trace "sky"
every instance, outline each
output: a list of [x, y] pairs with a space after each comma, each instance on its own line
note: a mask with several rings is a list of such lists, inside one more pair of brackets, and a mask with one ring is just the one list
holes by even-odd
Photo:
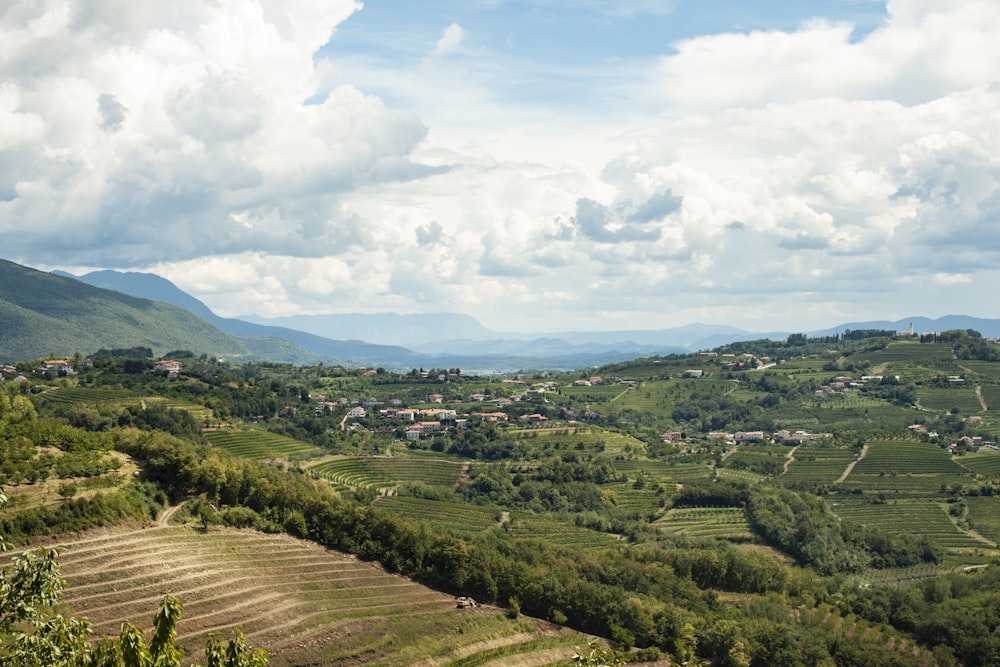
[[992, 0], [782, 0], [751, 2], [732, 0], [227, 0], [169, 3], [116, 0], [0, 0], [0, 257], [40, 269], [148, 271], [166, 277], [223, 316], [385, 312], [469, 314], [496, 331], [658, 329], [698, 322], [756, 330], [815, 330], [845, 322], [952, 314], [1000, 318], [1000, 4]]

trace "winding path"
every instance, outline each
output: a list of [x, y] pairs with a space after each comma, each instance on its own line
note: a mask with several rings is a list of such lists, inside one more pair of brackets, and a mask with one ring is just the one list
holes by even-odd
[[868, 451], [870, 445], [865, 444], [862, 449], [857, 458], [849, 463], [842, 475], [833, 483], [838, 484], [843, 483], [853, 470], [857, 463], [864, 459]]
[[784, 464], [783, 469], [782, 475], [786, 474], [790, 465], [794, 462], [794, 452], [798, 449], [800, 445], [796, 445], [790, 449], [786, 456], [786, 460]]
[[982, 393], [982, 386], [977, 384], [976, 389], [976, 395], [982, 408], [984, 412], [989, 412], [989, 406], [986, 401]]

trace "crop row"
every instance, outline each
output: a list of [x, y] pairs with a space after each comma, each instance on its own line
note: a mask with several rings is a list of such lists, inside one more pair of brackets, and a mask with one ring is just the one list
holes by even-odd
[[324, 462], [309, 468], [313, 473], [334, 483], [359, 488], [384, 488], [408, 482], [418, 482], [434, 486], [451, 488], [456, 484], [465, 468], [464, 464], [446, 460], [421, 459], [386, 457], [347, 457]]
[[379, 497], [374, 504], [379, 509], [407, 519], [421, 521], [449, 528], [460, 532], [477, 533], [499, 525], [497, 519], [498, 511], [491, 508], [468, 504], [400, 496]]
[[786, 472], [781, 478], [782, 483], [801, 482], [826, 483], [833, 483], [842, 475], [847, 466], [855, 457], [855, 450], [844, 448], [825, 448], [810, 444], [806, 444], [798, 448]]
[[619, 539], [614, 535], [578, 526], [572, 523], [562, 521], [528, 512], [512, 512], [510, 521], [505, 527], [514, 537], [525, 539], [540, 539], [550, 543], [562, 546], [569, 546], [584, 549], [604, 548], [618, 543]]
[[739, 508], [679, 508], [671, 510], [661, 519], [657, 520], [653, 525], [666, 534], [683, 535], [690, 537], [730, 539], [736, 541], [751, 539], [752, 534], [743, 510]]
[[975, 387], [966, 385], [961, 387], [947, 388], [923, 387], [919, 390], [918, 395], [921, 407], [932, 410], [945, 411], [957, 410], [961, 414], [978, 414], [982, 412], [982, 407], [977, 397]]
[[958, 528], [938, 503], [922, 501], [912, 501], [879, 505], [841, 504], [834, 508], [837, 514], [851, 521], [889, 532], [925, 535], [943, 547], [950, 549], [968, 549], [985, 548], [989, 546]]
[[994, 496], [986, 496], [976, 497], [972, 496], [965, 499], [968, 509], [968, 517], [971, 527], [980, 534], [996, 542], [1000, 542], [1000, 497]]
[[[84, 538], [67, 543], [60, 557], [62, 573], [68, 583], [65, 603], [71, 613], [88, 618], [97, 636], [115, 635], [125, 619], [137, 622], [148, 633], [153, 612], [167, 590], [179, 597], [185, 609], [178, 627], [178, 643], [193, 657], [208, 636], [229, 636], [239, 626], [253, 644], [270, 650], [272, 666], [303, 664], [355, 664], [361, 655], [367, 664], [396, 667], [478, 654], [488, 642], [521, 645], [518, 654], [531, 653], [534, 639], [543, 637], [532, 618], [513, 623], [498, 609], [487, 607], [469, 610], [456, 609], [452, 596], [433, 591], [359, 560], [286, 536], [218, 529], [205, 534], [174, 526]], [[581, 636], [565, 630], [560, 635], [581, 644]]]
[[894, 472], [898, 474], [927, 474], [960, 475], [966, 472], [952, 458], [951, 454], [936, 445], [928, 443], [900, 441], [879, 441], [870, 443], [865, 458], [858, 462], [853, 472], [863, 475]]
[[323, 451], [314, 445], [280, 435], [261, 430], [210, 430], [203, 432], [204, 437], [214, 446], [222, 448], [239, 457], [257, 459], [283, 459], [301, 458], [319, 455]]
[[115, 402], [130, 399], [138, 400], [139, 396], [136, 392], [124, 389], [81, 387], [63, 387], [44, 393], [45, 400], [53, 403], [66, 405], [97, 404], [108, 402]]
[[989, 477], [1000, 477], [1000, 452], [992, 451], [984, 451], [977, 453], [964, 455], [955, 459], [956, 463], [978, 475], [983, 475]]

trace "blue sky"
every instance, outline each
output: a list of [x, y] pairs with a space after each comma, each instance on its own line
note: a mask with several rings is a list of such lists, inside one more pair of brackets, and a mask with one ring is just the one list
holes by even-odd
[[348, 0], [229, 0], [189, 5], [71, 0], [13, 1], [0, 14], [0, 226], [7, 259], [42, 268], [79, 272], [106, 268], [159, 273], [227, 316], [370, 312], [462, 312], [499, 331], [651, 329], [704, 321], [759, 330], [817, 329], [848, 321], [957, 313], [1000, 318], [994, 287], [1000, 274], [1000, 62], [1000, 6], [991, 0], [924, 0], [780, 2], [603, 0], [367, 2]]

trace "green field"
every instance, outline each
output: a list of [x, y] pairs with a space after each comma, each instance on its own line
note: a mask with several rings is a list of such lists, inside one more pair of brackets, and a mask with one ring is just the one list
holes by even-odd
[[813, 442], [801, 445], [796, 449], [793, 460], [790, 464], [786, 473], [780, 476], [776, 481], [789, 485], [799, 483], [825, 485], [834, 483], [845, 471], [849, 463], [855, 459], [856, 453], [854, 449], [825, 446]]
[[968, 509], [968, 517], [971, 528], [985, 537], [996, 542], [1000, 542], [1000, 496], [973, 496], [965, 498]]
[[989, 478], [1000, 478], [1000, 451], [992, 450], [984, 450], [976, 453], [967, 454], [955, 459], [958, 464], [976, 474]]
[[714, 538], [735, 541], [745, 541], [751, 539], [752, 535], [743, 508], [678, 508], [669, 510], [664, 517], [653, 523], [654, 527], [667, 535], [682, 535], [694, 538]]
[[302, 459], [321, 455], [324, 451], [315, 445], [265, 431], [251, 429], [243, 430], [222, 429], [224, 430], [211, 430], [203, 432], [204, 437], [214, 446], [222, 448], [239, 457], [262, 460], [277, 459]]
[[982, 413], [982, 407], [977, 397], [975, 387], [967, 385], [945, 388], [929, 387], [923, 387], [919, 389], [918, 394], [921, 407], [926, 409], [947, 412], [955, 410], [961, 415], [978, 414]]
[[451, 489], [457, 484], [467, 465], [453, 461], [445, 460], [386, 457], [343, 457], [320, 463], [309, 468], [314, 475], [325, 479], [337, 486], [353, 488], [382, 489], [390, 488], [405, 483], [420, 483], [436, 487]]
[[501, 512], [497, 509], [476, 505], [402, 496], [385, 496], [377, 498], [373, 505], [381, 510], [404, 518], [423, 522], [464, 534], [475, 534], [500, 525]]
[[687, 463], [682, 460], [672, 460], [668, 462], [656, 460], [648, 460], [634, 459], [632, 460], [614, 460], [611, 465], [618, 471], [634, 478], [641, 474], [646, 476], [657, 483], [670, 484], [679, 484], [700, 479], [707, 479], [713, 475], [712, 469], [704, 462]]
[[505, 525], [505, 529], [516, 538], [527, 539], [539, 539], [553, 544], [584, 549], [594, 549], [605, 548], [621, 542], [618, 536], [593, 530], [575, 525], [569, 516], [565, 522], [553, 517], [526, 512], [517, 511], [511, 513], [510, 521]]
[[928, 500], [903, 500], [881, 504], [842, 502], [835, 503], [833, 510], [844, 519], [891, 533], [898, 533], [916, 535], [925, 535], [945, 549], [966, 553], [979, 553], [996, 555], [992, 545], [979, 540], [959, 528], [949, 516], [944, 503]]
[[515, 439], [522, 440], [533, 448], [538, 448], [542, 451], [578, 451], [604, 454], [610, 456], [640, 456], [646, 452], [646, 444], [639, 440], [628, 435], [591, 427], [567, 427], [560, 428], [511, 429], [506, 432]]
[[857, 464], [843, 483], [845, 488], [910, 496], [924, 496], [936, 494], [942, 487], [965, 483], [971, 480], [969, 472], [954, 461], [952, 455], [935, 444], [902, 440], [869, 441], [867, 453]]

